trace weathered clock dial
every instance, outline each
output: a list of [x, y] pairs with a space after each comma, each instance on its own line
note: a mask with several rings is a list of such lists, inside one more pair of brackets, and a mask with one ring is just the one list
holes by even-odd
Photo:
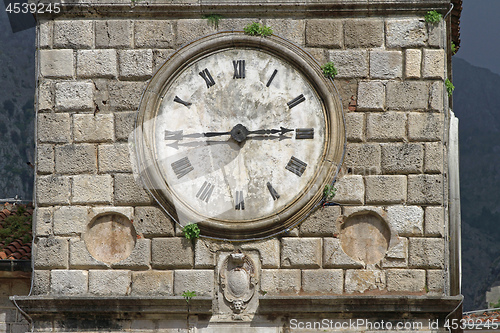
[[138, 156], [143, 168], [141, 174], [151, 192], [162, 205], [173, 207], [180, 224], [200, 223], [204, 235], [220, 238], [246, 239], [264, 237], [295, 224], [321, 196], [323, 187], [331, 180], [339, 159], [343, 130], [338, 102], [329, 81], [322, 77], [303, 51], [287, 49], [288, 43], [277, 37], [263, 39], [235, 33], [222, 33], [207, 37], [180, 50], [162, 67], [149, 84], [142, 101], [138, 121], [141, 135], [137, 135]]

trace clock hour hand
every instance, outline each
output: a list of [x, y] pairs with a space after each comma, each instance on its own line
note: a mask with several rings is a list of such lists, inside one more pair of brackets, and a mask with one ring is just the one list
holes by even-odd
[[280, 135], [283, 135], [289, 132], [294, 131], [293, 129], [289, 129], [282, 127], [279, 128], [281, 129], [264, 129], [252, 131], [248, 131], [248, 134], [273, 134], [280, 133]]
[[231, 135], [231, 132], [205, 132], [207, 133], [203, 133], [203, 136], [207, 137], [211, 137], [227, 135]]

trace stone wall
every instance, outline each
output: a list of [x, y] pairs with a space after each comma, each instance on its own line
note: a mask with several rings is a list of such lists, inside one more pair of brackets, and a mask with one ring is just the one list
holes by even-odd
[[28, 331], [28, 322], [16, 308], [13, 303], [8, 298], [15, 295], [18, 296], [28, 295], [30, 288], [30, 278], [14, 277], [16, 278], [0, 278], [0, 332], [5, 333], [19, 333]]
[[[38, 53], [36, 219], [36, 244], [34, 294], [46, 296], [181, 296], [185, 290], [195, 291], [198, 296], [218, 297], [217, 276], [219, 257], [236, 249], [257, 254], [260, 276], [260, 296], [363, 295], [413, 295], [446, 297], [450, 295], [447, 238], [447, 154], [448, 98], [443, 84], [447, 76], [446, 23], [430, 24], [423, 20], [424, 11], [419, 11], [374, 15], [365, 19], [356, 14], [342, 16], [338, 12], [330, 18], [293, 14], [280, 18], [233, 16], [220, 20], [217, 28], [201, 17], [171, 18], [158, 14], [135, 18], [115, 13], [106, 17], [99, 14], [39, 20], [38, 25]], [[321, 64], [332, 60], [339, 71], [335, 81], [343, 102], [348, 142], [343, 166], [336, 185], [338, 206], [321, 208], [296, 228], [281, 236], [255, 242], [231, 243], [200, 238], [192, 242], [183, 237], [179, 227], [164, 214], [134, 179], [128, 145], [142, 93], [148, 81], [170, 54], [189, 41], [220, 30], [240, 30], [255, 20], [273, 27], [274, 32], [305, 48]], [[107, 264], [94, 258], [87, 249], [85, 238], [90, 222], [102, 212], [114, 212], [131, 219], [137, 238], [130, 256], [120, 261]], [[371, 260], [368, 254], [356, 252], [359, 246], [368, 248], [370, 253], [380, 251], [378, 259]]]

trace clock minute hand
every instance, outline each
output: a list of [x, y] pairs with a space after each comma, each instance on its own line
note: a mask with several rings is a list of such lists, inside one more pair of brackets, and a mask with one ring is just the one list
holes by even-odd
[[295, 130], [291, 129], [289, 129], [282, 127], [280, 127], [280, 129], [264, 129], [252, 131], [248, 131], [247, 135], [248, 134], [274, 134], [279, 133], [282, 135]]

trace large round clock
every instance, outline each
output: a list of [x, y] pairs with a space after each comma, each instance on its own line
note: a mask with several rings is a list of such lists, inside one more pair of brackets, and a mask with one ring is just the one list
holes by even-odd
[[162, 207], [181, 225], [198, 223], [203, 236], [222, 239], [244, 240], [262, 238], [290, 228], [302, 220], [321, 199], [324, 187], [331, 182], [340, 163], [344, 145], [344, 129], [341, 106], [333, 81], [324, 77], [318, 64], [301, 48], [277, 36], [262, 38], [235, 32], [221, 32], [200, 39], [181, 48], [156, 73], [145, 90], [140, 106], [135, 137], [139, 170], [144, 184]]

